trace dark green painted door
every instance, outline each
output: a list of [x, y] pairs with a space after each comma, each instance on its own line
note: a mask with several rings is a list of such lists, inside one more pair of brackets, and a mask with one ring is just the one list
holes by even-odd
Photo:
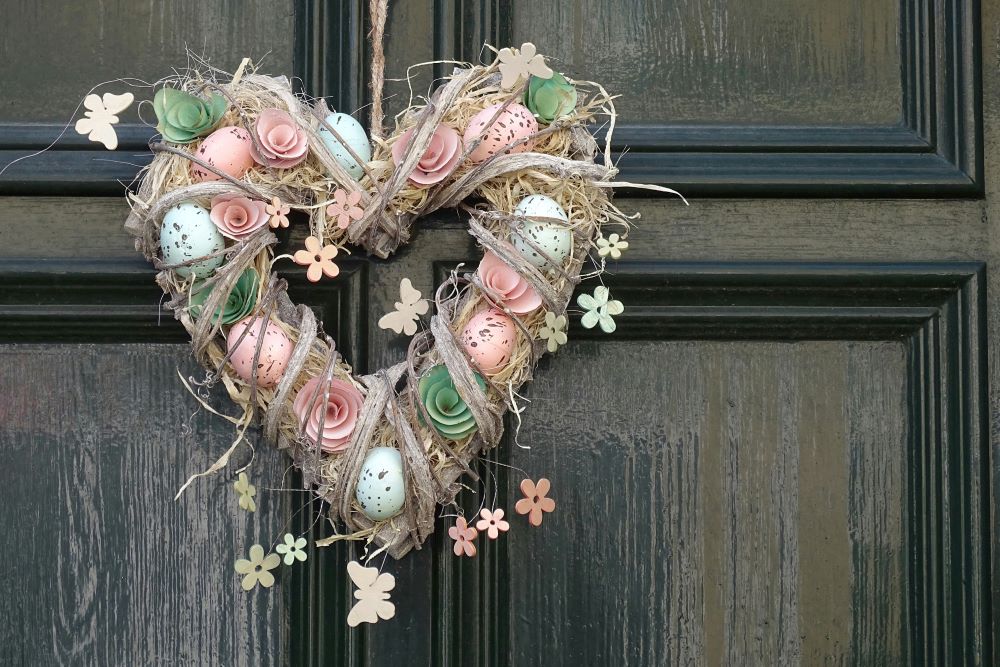
[[[228, 425], [199, 411], [175, 373], [195, 374], [183, 333], [158, 307], [159, 293], [120, 227], [126, 208], [113, 181], [135, 172], [70, 135], [43, 157], [13, 167], [0, 178], [0, 443], [6, 467], [0, 497], [8, 564], [0, 588], [0, 662], [7, 664], [354, 664], [359, 665], [994, 664], [995, 449], [998, 438], [998, 311], [1000, 106], [1000, 3], [993, 0], [721, 0], [432, 2], [395, 0], [387, 28], [388, 78], [402, 77], [408, 64], [438, 59], [478, 59], [483, 40], [502, 46], [532, 40], [569, 76], [596, 79], [619, 94], [622, 178], [676, 186], [692, 198], [689, 208], [672, 199], [619, 197], [619, 206], [643, 214], [608, 282], [627, 307], [614, 337], [573, 328], [570, 345], [539, 368], [516, 446], [511, 438], [482, 467], [482, 479], [509, 506], [522, 475], [551, 477], [559, 507], [540, 530], [516, 530], [472, 560], [452, 558], [440, 526], [427, 548], [387, 567], [397, 576], [395, 620], [349, 631], [348, 549], [329, 549], [268, 593], [243, 594], [230, 566], [234, 552], [309, 518], [307, 494], [266, 492], [252, 518], [236, 510], [225, 476], [199, 482], [177, 503], [172, 494], [192, 470], [213, 460], [229, 443]], [[269, 72], [296, 72], [308, 90], [349, 111], [366, 101], [366, 2], [201, 2], [6, 0], [0, 30], [0, 162], [47, 144], [92, 82], [128, 75], [154, 78], [181, 61], [185, 43], [231, 71], [245, 54], [261, 59]], [[293, 270], [297, 298], [315, 305], [358, 370], [370, 371], [399, 360], [406, 342], [375, 327], [405, 275], [426, 293], [449, 268], [478, 256], [460, 218], [441, 214], [421, 225], [412, 244], [387, 263], [353, 256], [338, 282], [307, 289]], [[294, 487], [281, 455], [259, 446], [254, 471], [261, 487]], [[121, 161], [140, 161], [146, 129], [123, 127]], [[405, 105], [406, 87], [390, 83], [390, 112]], [[477, 508], [484, 486], [471, 484], [462, 502]]]

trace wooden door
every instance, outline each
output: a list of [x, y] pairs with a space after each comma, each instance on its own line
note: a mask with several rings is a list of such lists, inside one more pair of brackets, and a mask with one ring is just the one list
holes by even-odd
[[[675, 186], [692, 200], [619, 197], [619, 205], [643, 215], [607, 282], [627, 308], [613, 337], [571, 327], [570, 344], [540, 367], [516, 445], [510, 437], [482, 466], [482, 477], [508, 506], [522, 474], [551, 477], [559, 508], [540, 530], [515, 530], [471, 560], [452, 557], [440, 526], [427, 548], [395, 564], [397, 619], [348, 631], [347, 548], [325, 550], [269, 593], [244, 595], [231, 571], [231, 554], [307, 516], [303, 494], [268, 492], [252, 519], [234, 509], [226, 477], [200, 482], [176, 504], [170, 498], [185, 477], [228, 445], [226, 424], [200, 412], [175, 375], [195, 373], [181, 329], [158, 309], [159, 292], [120, 227], [126, 209], [112, 180], [135, 172], [74, 137], [0, 176], [0, 444], [7, 464], [0, 508], [8, 535], [8, 573], [0, 588], [3, 658], [8, 664], [178, 662], [225, 664], [632, 665], [701, 664], [994, 664], [996, 415], [998, 372], [988, 361], [998, 339], [998, 81], [1000, 4], [994, 0], [701, 0], [437, 2], [392, 2], [387, 32], [388, 77], [402, 77], [408, 64], [438, 59], [478, 59], [483, 41], [503, 46], [533, 40], [556, 68], [619, 92], [622, 178]], [[185, 42], [230, 71], [243, 55], [263, 56], [267, 70], [296, 72], [308, 90], [349, 111], [366, 103], [366, 10], [364, 2], [77, 2], [13, 0], [0, 35], [0, 161], [45, 145], [92, 82], [127, 74], [154, 78], [179, 61]], [[364, 373], [399, 360], [406, 342], [374, 326], [405, 275], [426, 293], [452, 266], [479, 256], [459, 217], [442, 213], [422, 223], [412, 243], [387, 262], [352, 256], [338, 282], [308, 287], [290, 270], [296, 298], [316, 306], [350, 360]], [[256, 477], [294, 487], [281, 456], [259, 446]], [[147, 130], [125, 127], [119, 159], [139, 162]], [[404, 105], [405, 88], [389, 83], [390, 111]], [[484, 489], [471, 484], [461, 499], [471, 513]]]

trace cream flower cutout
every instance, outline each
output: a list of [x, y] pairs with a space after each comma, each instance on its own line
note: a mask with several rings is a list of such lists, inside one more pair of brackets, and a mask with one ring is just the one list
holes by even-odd
[[610, 293], [607, 287], [599, 286], [595, 288], [593, 296], [585, 294], [578, 296], [577, 303], [586, 310], [580, 322], [584, 327], [589, 329], [597, 325], [606, 333], [612, 333], [617, 329], [612, 315], [620, 315], [624, 310], [623, 304], [616, 300], [609, 300]]
[[332, 260], [338, 253], [337, 246], [330, 244], [321, 246], [319, 239], [313, 236], [309, 236], [304, 241], [305, 249], [296, 251], [293, 256], [293, 260], [298, 264], [308, 267], [307, 272], [307, 279], [312, 282], [318, 282], [323, 275], [332, 278], [339, 274], [339, 268]]
[[568, 339], [566, 333], [567, 319], [564, 315], [556, 316], [555, 313], [547, 311], [545, 315], [545, 324], [538, 334], [539, 338], [547, 341], [547, 350], [551, 353], [555, 353], [560, 345], [565, 345]]
[[239, 558], [235, 563], [234, 569], [237, 573], [245, 575], [241, 583], [243, 590], [249, 591], [257, 585], [267, 588], [275, 584], [274, 576], [269, 572], [280, 565], [281, 560], [277, 554], [270, 554], [266, 556], [262, 545], [256, 544], [249, 549], [249, 560]]
[[292, 565], [296, 560], [304, 561], [308, 558], [305, 549], [307, 545], [307, 540], [303, 537], [295, 538], [292, 534], [286, 533], [283, 538], [284, 543], [276, 546], [275, 551], [279, 554], [283, 554], [283, 561], [285, 565]]
[[618, 233], [612, 233], [606, 239], [603, 235], [598, 238], [597, 243], [599, 256], [603, 257], [610, 256], [614, 259], [619, 259], [623, 251], [629, 247], [628, 241], [620, 238]]
[[239, 507], [249, 512], [256, 512], [256, 507], [254, 496], [256, 493], [256, 489], [254, 485], [250, 483], [248, 477], [245, 472], [241, 472], [237, 480], [234, 484], [234, 488], [239, 495]]
[[499, 68], [502, 78], [500, 88], [506, 90], [511, 90], [523, 79], [528, 79], [531, 75], [543, 79], [550, 79], [553, 75], [553, 71], [545, 64], [543, 56], [537, 54], [535, 44], [528, 42], [524, 42], [519, 49], [504, 48], [499, 51], [498, 58], [500, 62]]
[[334, 203], [329, 204], [326, 210], [328, 216], [336, 220], [337, 224], [340, 229], [346, 229], [352, 220], [360, 220], [363, 216], [364, 210], [358, 206], [361, 199], [361, 192], [357, 190], [352, 190], [349, 195], [344, 189], [338, 189], [333, 193]]
[[286, 229], [289, 225], [289, 220], [287, 216], [290, 212], [290, 206], [282, 202], [281, 199], [276, 196], [272, 198], [271, 203], [265, 207], [265, 212], [271, 216], [269, 220], [269, 226], [274, 229], [281, 227]]

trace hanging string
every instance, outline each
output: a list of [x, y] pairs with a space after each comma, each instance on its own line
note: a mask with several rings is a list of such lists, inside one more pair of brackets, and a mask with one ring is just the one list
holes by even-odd
[[371, 30], [370, 37], [372, 49], [371, 82], [372, 101], [370, 112], [370, 132], [372, 137], [381, 139], [383, 135], [383, 123], [384, 117], [382, 103], [385, 64], [384, 47], [384, 31], [387, 18], [388, 6], [388, 0], [370, 0], [370, 12]]

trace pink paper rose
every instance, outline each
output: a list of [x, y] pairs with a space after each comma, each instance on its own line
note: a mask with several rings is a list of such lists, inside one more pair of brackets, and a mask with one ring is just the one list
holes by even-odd
[[268, 109], [261, 112], [256, 122], [255, 129], [260, 150], [254, 145], [250, 150], [255, 161], [262, 165], [277, 168], [287, 168], [295, 166], [306, 159], [308, 151], [308, 142], [306, 133], [302, 130], [287, 112], [277, 109]]
[[499, 295], [503, 304], [512, 312], [516, 314], [526, 314], [538, 308], [541, 304], [541, 298], [533, 287], [518, 273], [492, 252], [487, 251], [479, 265], [478, 275], [483, 285]]
[[267, 203], [260, 201], [253, 200], [238, 194], [223, 194], [215, 197], [212, 201], [210, 218], [224, 236], [236, 240], [242, 239], [268, 224], [270, 216], [266, 213]]
[[331, 380], [327, 402], [323, 402], [324, 389], [319, 378], [314, 376], [298, 392], [293, 404], [293, 410], [309, 442], [315, 442], [322, 425], [320, 444], [321, 451], [336, 452], [344, 450], [348, 445], [364, 400], [360, 392], [349, 382], [337, 379]]
[[[463, 145], [458, 133], [453, 129], [440, 123], [435, 131], [428, 147], [414, 169], [409, 175], [409, 181], [417, 187], [424, 187], [441, 182], [452, 172], [461, 156]], [[392, 147], [392, 155], [394, 163], [398, 166], [403, 159], [406, 149], [409, 144], [413, 129], [402, 134]]]

